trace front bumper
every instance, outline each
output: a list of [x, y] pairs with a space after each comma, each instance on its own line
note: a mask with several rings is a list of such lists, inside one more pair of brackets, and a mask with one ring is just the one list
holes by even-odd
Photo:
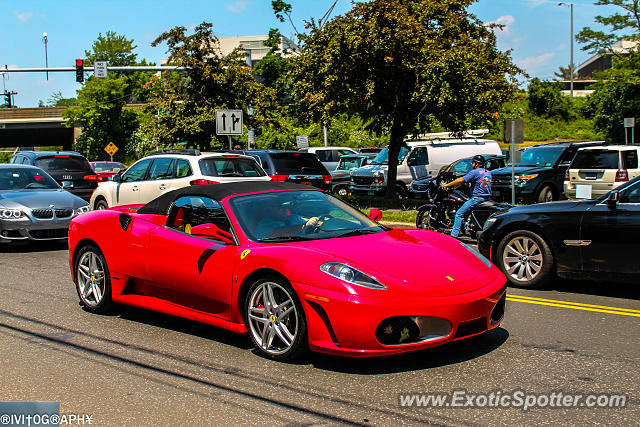
[[71, 218], [66, 219], [54, 220], [33, 220], [28, 219], [20, 220], [0, 220], [0, 243], [8, 243], [12, 241], [29, 240], [39, 241], [54, 240], [66, 240], [68, 236], [68, 229]]
[[[512, 199], [512, 188], [510, 185], [506, 186], [498, 185], [492, 185], [492, 197], [494, 201], [500, 202], [504, 202], [511, 203]], [[516, 203], [523, 204], [529, 204], [534, 202], [535, 196], [533, 189], [527, 187], [523, 187], [515, 186], [515, 193]]]
[[364, 186], [365, 185], [354, 185], [352, 182], [349, 187], [351, 193], [355, 194], [366, 195], [384, 195], [386, 191], [386, 185], [382, 185], [380, 184]]
[[[299, 291], [308, 323], [309, 345], [311, 350], [324, 353], [354, 357], [371, 357], [384, 356], [414, 351], [441, 345], [448, 342], [477, 335], [498, 327], [503, 317], [506, 294], [506, 279], [500, 274], [490, 283], [475, 291], [452, 296], [417, 299], [389, 299], [382, 296], [378, 298], [368, 298], [334, 292], [299, 283], [294, 285]], [[451, 327], [444, 333], [434, 334], [427, 339], [414, 342], [389, 345], [382, 344], [377, 338], [376, 331], [379, 325], [391, 318], [425, 317], [447, 321]]]

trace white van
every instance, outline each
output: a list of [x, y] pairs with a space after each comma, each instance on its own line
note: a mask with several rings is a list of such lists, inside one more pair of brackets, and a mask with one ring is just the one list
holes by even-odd
[[[399, 195], [405, 195], [411, 181], [436, 176], [440, 168], [462, 158], [469, 157], [479, 154], [490, 154], [501, 155], [502, 151], [498, 143], [493, 140], [471, 138], [453, 139], [447, 139], [445, 134], [429, 134], [419, 140], [411, 141], [406, 141], [398, 156], [397, 179], [396, 190]], [[355, 194], [381, 195], [385, 193], [387, 184], [388, 164], [388, 145], [366, 166], [351, 171], [350, 191]]]
[[340, 157], [344, 155], [359, 154], [354, 149], [347, 147], [334, 147], [329, 146], [325, 147], [310, 147], [298, 150], [304, 152], [314, 153], [318, 159], [325, 167], [329, 172], [335, 170], [340, 160]]

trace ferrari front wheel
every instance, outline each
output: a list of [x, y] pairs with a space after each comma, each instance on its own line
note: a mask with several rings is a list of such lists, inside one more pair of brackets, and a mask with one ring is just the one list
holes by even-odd
[[96, 246], [89, 244], [80, 249], [77, 258], [75, 271], [76, 281], [76, 289], [82, 305], [89, 311], [95, 313], [104, 313], [108, 311], [112, 304], [110, 277], [106, 261], [103, 254]]
[[307, 328], [302, 307], [295, 293], [289, 284], [279, 278], [271, 277], [258, 280], [249, 289], [245, 302], [245, 321], [253, 343], [259, 353], [272, 359], [279, 360], [293, 359], [301, 354], [307, 347]]

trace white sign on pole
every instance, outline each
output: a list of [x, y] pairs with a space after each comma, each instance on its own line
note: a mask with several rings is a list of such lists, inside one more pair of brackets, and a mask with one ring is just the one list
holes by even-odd
[[635, 118], [624, 118], [624, 127], [626, 128], [630, 128], [635, 127]]
[[94, 77], [101, 78], [106, 78], [108, 73], [107, 68], [107, 61], [98, 61], [94, 62]]
[[300, 135], [296, 136], [296, 142], [297, 146], [299, 149], [308, 148], [309, 146], [308, 140], [308, 136], [306, 135]]
[[216, 110], [216, 135], [243, 135], [243, 110]]

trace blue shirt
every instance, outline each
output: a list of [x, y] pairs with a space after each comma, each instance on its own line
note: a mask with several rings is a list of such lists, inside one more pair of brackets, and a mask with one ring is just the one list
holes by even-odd
[[472, 183], [471, 197], [491, 197], [492, 193], [491, 186], [492, 177], [491, 179], [491, 173], [489, 170], [482, 168], [476, 168], [478, 169], [473, 169], [465, 175], [463, 177], [465, 183]]

